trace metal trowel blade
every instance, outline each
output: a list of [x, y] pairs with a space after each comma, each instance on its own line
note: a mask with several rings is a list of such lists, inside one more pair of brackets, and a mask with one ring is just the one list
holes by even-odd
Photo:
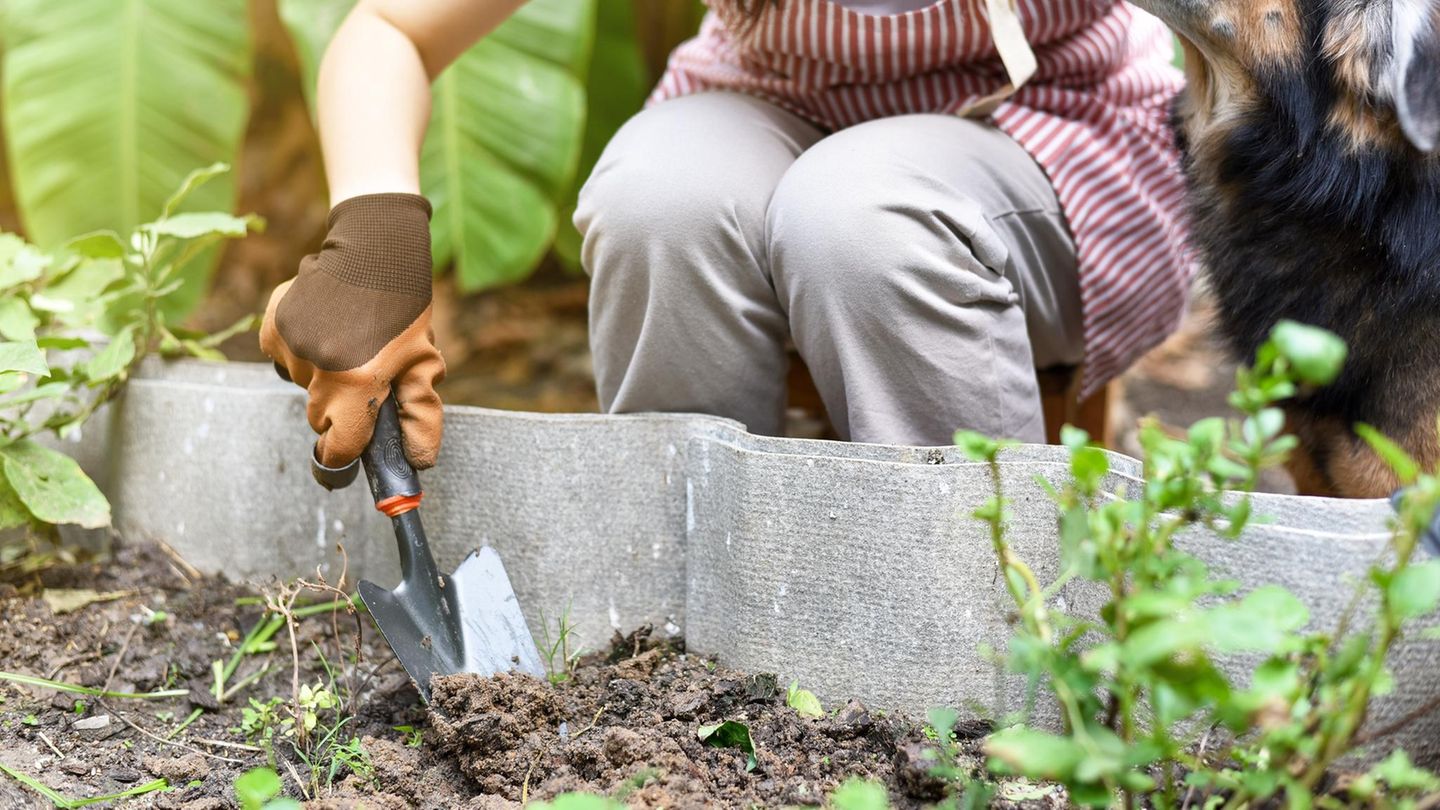
[[441, 579], [437, 611], [434, 590], [404, 582], [391, 591], [365, 580], [359, 584], [360, 595], [372, 617], [424, 700], [429, 701], [431, 677], [470, 672], [486, 676], [511, 669], [544, 678], [545, 670], [501, 560], [493, 548], [486, 546], [467, 557], [450, 577]]

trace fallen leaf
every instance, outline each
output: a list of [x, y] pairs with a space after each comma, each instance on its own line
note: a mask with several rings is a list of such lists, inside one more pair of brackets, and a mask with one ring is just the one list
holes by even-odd
[[137, 592], [130, 590], [99, 592], [92, 589], [74, 589], [48, 588], [42, 593], [42, 598], [54, 614], [58, 615], [73, 612], [95, 603], [111, 601], [133, 595]]

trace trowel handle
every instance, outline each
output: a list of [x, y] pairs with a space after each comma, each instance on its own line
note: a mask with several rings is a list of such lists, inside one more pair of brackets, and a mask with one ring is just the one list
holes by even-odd
[[313, 478], [328, 490], [343, 489], [354, 481], [361, 466], [365, 469], [368, 483], [378, 509], [392, 518], [418, 507], [422, 494], [417, 475], [405, 457], [397, 407], [393, 395], [386, 398], [379, 409], [372, 437], [361, 456], [345, 467], [335, 468], [324, 466], [312, 452], [311, 469]]
[[361, 456], [370, 490], [378, 510], [393, 518], [418, 508], [423, 494], [417, 474], [406, 458], [396, 403], [393, 394], [386, 398], [380, 407], [372, 437]]

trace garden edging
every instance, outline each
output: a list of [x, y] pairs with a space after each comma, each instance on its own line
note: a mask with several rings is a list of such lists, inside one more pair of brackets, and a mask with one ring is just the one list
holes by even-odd
[[[423, 514], [439, 564], [448, 569], [480, 543], [498, 548], [535, 633], [568, 607], [584, 645], [602, 647], [612, 632], [650, 623], [739, 669], [779, 671], [829, 700], [857, 697], [871, 705], [919, 712], [932, 705], [980, 706], [997, 713], [1016, 708], [1022, 692], [981, 650], [1006, 644], [1008, 613], [986, 527], [968, 515], [991, 494], [990, 471], [949, 449], [887, 447], [757, 437], [726, 419], [681, 415], [546, 415], [450, 406], [440, 465], [422, 475], [427, 492]], [[344, 542], [351, 574], [391, 584], [398, 577], [393, 538], [362, 486], [328, 494], [310, 480], [303, 393], [275, 378], [268, 365], [148, 362], [118, 402], [66, 451], [74, 453], [110, 497], [119, 533], [164, 541], [199, 569], [243, 579], [340, 572], [335, 543]], [[1233, 543], [1195, 532], [1185, 541], [1189, 550], [1247, 590], [1262, 584], [1281, 583], [1306, 602], [1318, 627], [1333, 626], [1367, 567], [1386, 548], [1388, 504], [1261, 495], [1254, 511], [1272, 518]], [[1062, 480], [1069, 467], [1064, 449], [1026, 446], [1007, 453], [1001, 477], [1014, 514], [1009, 535], [1017, 551], [1047, 581], [1059, 567], [1054, 508], [1036, 479]], [[1391, 658], [1397, 689], [1375, 703], [1371, 728], [1386, 727], [1440, 696], [1440, 642], [1415, 640], [1402, 643]], [[1440, 754], [1440, 716], [1430, 712], [1379, 746], [1402, 745], [1421, 761]], [[1113, 489], [1138, 480], [1140, 462], [1115, 454]], [[1074, 605], [1099, 604], [1098, 595], [1072, 584], [1060, 594]]]

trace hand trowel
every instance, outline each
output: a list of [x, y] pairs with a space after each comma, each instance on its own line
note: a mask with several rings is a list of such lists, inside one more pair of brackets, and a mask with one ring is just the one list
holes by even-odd
[[488, 675], [511, 669], [542, 677], [545, 673], [516, 596], [498, 554], [489, 545], [471, 552], [450, 576], [439, 572], [430, 552], [419, 511], [422, 492], [417, 474], [404, 455], [397, 409], [393, 394], [380, 406], [373, 436], [359, 460], [344, 468], [327, 468], [312, 457], [312, 472], [317, 482], [331, 490], [350, 485], [362, 463], [377, 510], [391, 518], [398, 545], [402, 577], [399, 585], [388, 590], [370, 581], [359, 582], [359, 594], [382, 634], [427, 703], [430, 696], [430, 681], [433, 676], [461, 673]]

